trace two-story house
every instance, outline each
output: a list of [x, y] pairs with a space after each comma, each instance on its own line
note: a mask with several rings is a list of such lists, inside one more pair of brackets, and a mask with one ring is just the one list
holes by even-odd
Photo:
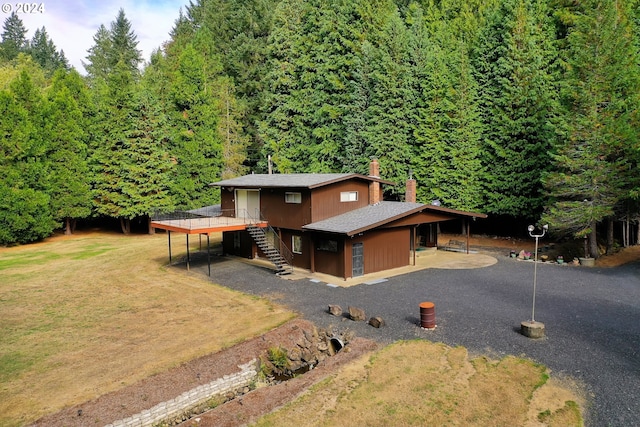
[[359, 174], [253, 174], [217, 182], [210, 185], [221, 188], [221, 216], [241, 218], [248, 224], [244, 228], [223, 230], [223, 246], [225, 253], [248, 257], [266, 256], [280, 267], [286, 264], [343, 278], [354, 277], [415, 263], [415, 252], [419, 244], [436, 247], [437, 241], [436, 223], [456, 219], [486, 218], [484, 214], [459, 211], [415, 202], [415, 180], [408, 180], [406, 202], [382, 201], [382, 185], [393, 184], [380, 178], [378, 161], [371, 161], [369, 177]]

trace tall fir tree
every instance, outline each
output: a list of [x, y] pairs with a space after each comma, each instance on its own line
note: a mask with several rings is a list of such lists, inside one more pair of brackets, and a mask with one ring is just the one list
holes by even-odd
[[554, 85], [552, 68], [555, 58], [551, 28], [548, 23], [544, 2], [536, 0], [504, 0], [490, 17], [478, 40], [473, 59], [476, 79], [479, 83], [479, 92], [484, 133], [483, 161], [487, 171], [485, 180], [486, 212], [493, 214], [537, 220], [546, 204], [546, 197], [541, 181], [544, 171], [548, 170], [550, 163], [549, 152], [556, 137], [554, 119], [558, 114], [557, 89]]
[[416, 107], [411, 114], [414, 131], [414, 155], [412, 164], [418, 183], [418, 199], [423, 202], [438, 200], [445, 206], [458, 209], [474, 210], [482, 209], [481, 183], [482, 169], [480, 158], [482, 127], [479, 115], [478, 90], [469, 61], [469, 47], [454, 30], [456, 26], [448, 24], [461, 18], [451, 13], [444, 14], [440, 21], [423, 21], [421, 9], [414, 7], [412, 11], [412, 51], [417, 53], [412, 61], [412, 73], [414, 77], [414, 93], [417, 98]]
[[415, 106], [411, 91], [412, 80], [408, 64], [410, 55], [409, 38], [405, 25], [397, 12], [390, 13], [382, 28], [376, 47], [367, 40], [361, 45], [359, 54], [355, 57], [352, 76], [349, 89], [351, 102], [346, 106], [343, 120], [346, 130], [342, 150], [344, 154], [342, 170], [346, 172], [358, 172], [366, 174], [368, 170], [369, 158], [374, 157], [380, 160], [380, 175], [398, 184], [387, 188], [387, 196], [398, 197], [404, 192], [404, 184], [409, 174], [412, 153], [410, 144], [411, 134], [409, 119], [412, 110]]
[[[175, 79], [171, 91], [174, 108], [174, 136], [171, 142], [171, 153], [176, 164], [173, 170], [172, 187], [176, 205], [181, 208], [188, 209], [210, 205], [219, 201], [214, 193], [209, 190], [208, 184], [219, 180], [224, 162], [222, 155], [223, 142], [218, 131], [220, 121], [216, 105], [217, 101], [215, 92], [217, 88], [216, 79], [220, 76], [221, 66], [201, 44], [197, 48], [190, 44], [183, 51], [178, 61]], [[198, 43], [206, 43], [206, 37], [202, 34], [194, 41]]]
[[640, 147], [637, 133], [640, 85], [640, 78], [638, 66], [639, 55], [631, 21], [632, 13], [630, 5], [626, 2], [593, 0], [581, 4], [578, 10], [568, 10], [564, 16], [567, 25], [566, 56], [567, 72], [563, 95], [567, 110], [567, 136], [557, 147], [553, 160], [555, 170], [546, 176], [545, 183], [553, 199], [544, 219], [557, 229], [567, 231], [576, 237], [588, 237], [589, 256], [598, 257], [597, 226], [607, 218], [611, 219], [620, 203], [637, 189], [638, 182], [634, 170], [637, 166], [637, 155], [628, 156]]
[[[282, 172], [323, 172], [338, 171], [342, 169], [343, 157], [342, 147], [347, 135], [345, 121], [346, 109], [351, 99], [350, 84], [354, 71], [355, 61], [365, 39], [377, 45], [381, 33], [381, 29], [395, 7], [393, 3], [384, 0], [373, 2], [339, 0], [302, 2], [293, 0], [281, 2], [278, 6], [272, 31], [267, 93], [265, 103], [265, 121], [261, 124], [262, 136], [265, 141], [264, 155], [273, 154], [278, 169]], [[283, 72], [287, 73], [285, 82]]]
[[29, 44], [26, 37], [27, 31], [23, 22], [15, 12], [12, 12], [5, 20], [3, 24], [3, 30], [1, 36], [2, 40], [0, 42], [0, 57], [7, 61], [15, 59], [19, 53], [24, 53], [28, 50]]
[[112, 45], [109, 30], [103, 25], [100, 26], [93, 37], [94, 44], [88, 51], [87, 62], [82, 62], [90, 80], [106, 80], [113, 67], [113, 64], [111, 64], [110, 53], [112, 49]]
[[40, 65], [48, 76], [51, 76], [58, 68], [68, 69], [69, 65], [63, 51], [58, 51], [55, 45], [49, 36], [44, 26], [40, 29], [37, 29], [29, 45], [29, 53], [36, 63]]
[[76, 220], [88, 217], [91, 213], [92, 203], [89, 170], [87, 160], [87, 119], [81, 106], [89, 104], [87, 89], [81, 77], [75, 70], [69, 71], [60, 69], [54, 74], [51, 88], [47, 91], [47, 100], [45, 109], [44, 132], [50, 142], [50, 150], [47, 156], [48, 176], [48, 193], [51, 200], [51, 210], [56, 221], [64, 222], [65, 234], [72, 234], [75, 228]]

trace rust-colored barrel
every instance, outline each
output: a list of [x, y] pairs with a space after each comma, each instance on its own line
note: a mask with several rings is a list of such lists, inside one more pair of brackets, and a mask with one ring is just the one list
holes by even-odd
[[420, 324], [422, 328], [431, 329], [436, 328], [435, 311], [435, 304], [432, 302], [421, 302], [420, 305]]

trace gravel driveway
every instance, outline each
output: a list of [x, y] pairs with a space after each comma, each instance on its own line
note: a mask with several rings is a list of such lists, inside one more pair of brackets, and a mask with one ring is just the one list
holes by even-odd
[[[349, 328], [358, 335], [386, 343], [404, 339], [422, 338], [466, 347], [473, 354], [486, 354], [497, 358], [508, 354], [527, 357], [550, 367], [553, 377], [571, 377], [585, 388], [589, 401], [585, 421], [587, 426], [640, 426], [640, 264], [633, 264], [613, 269], [590, 268], [544, 264], [538, 264], [535, 318], [546, 325], [546, 339], [532, 340], [519, 334], [520, 322], [531, 318], [533, 283], [533, 262], [521, 262], [498, 255], [498, 264], [483, 268], [450, 270], [444, 269], [429, 269], [389, 278], [385, 281], [342, 288], [304, 279], [293, 281], [280, 279], [262, 268], [222, 257], [213, 262], [211, 280], [239, 291], [267, 297], [298, 312], [321, 327]], [[357, 306], [365, 310], [367, 317], [382, 316], [387, 326], [376, 329], [364, 323], [337, 318], [326, 313], [328, 304]], [[433, 332], [419, 328], [419, 304], [422, 300], [435, 302], [437, 327]]]

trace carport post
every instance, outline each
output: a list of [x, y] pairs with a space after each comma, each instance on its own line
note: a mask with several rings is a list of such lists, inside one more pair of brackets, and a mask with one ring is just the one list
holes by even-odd
[[190, 261], [189, 242], [189, 235], [187, 232], [186, 237], [187, 255], [186, 266], [188, 272], [190, 269]]
[[171, 231], [169, 230], [167, 231], [168, 235], [168, 241], [169, 259], [169, 263], [170, 265], [172, 261], [171, 244]]
[[207, 235], [207, 249], [208, 267], [208, 275], [211, 276], [211, 268], [210, 249], [210, 236], [208, 232]]

